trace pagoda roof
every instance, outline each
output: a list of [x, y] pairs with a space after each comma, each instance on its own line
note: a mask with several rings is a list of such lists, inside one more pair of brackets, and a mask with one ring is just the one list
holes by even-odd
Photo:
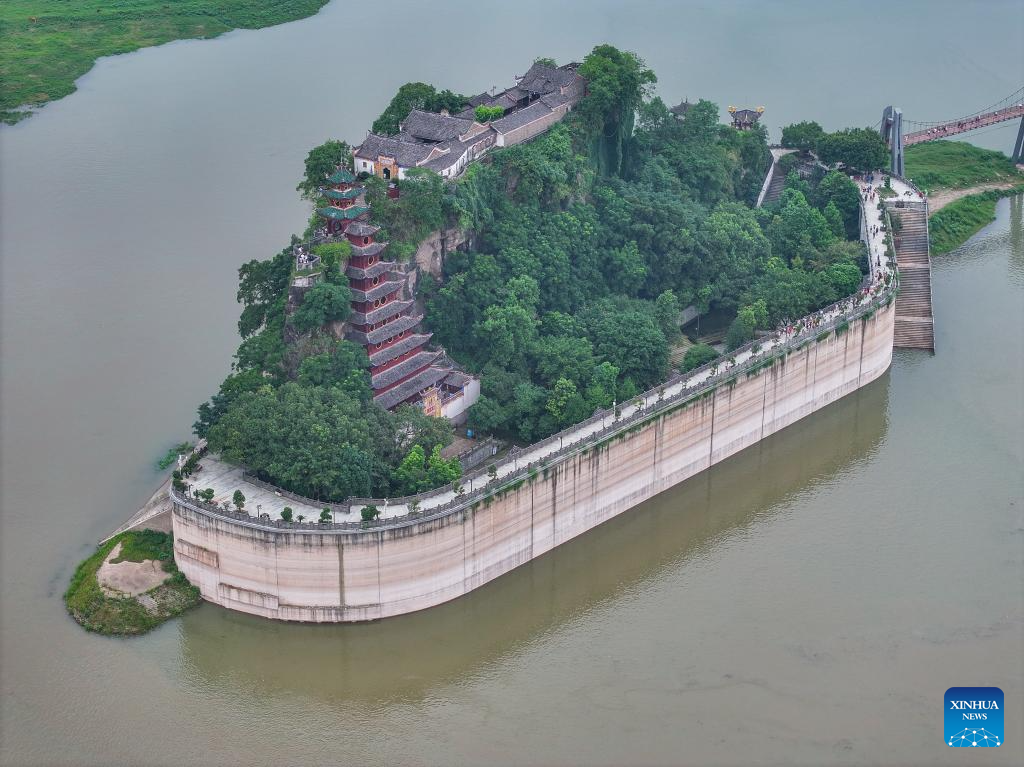
[[440, 352], [421, 351], [413, 356], [371, 377], [371, 385], [376, 391], [395, 384], [408, 376], [414, 375], [431, 364], [440, 356]]
[[362, 344], [370, 344], [383, 343], [401, 331], [412, 329], [422, 321], [423, 315], [402, 315], [381, 327], [367, 332], [359, 331], [351, 327], [346, 333], [346, 339]]
[[432, 366], [394, 387], [374, 396], [374, 402], [378, 405], [387, 409], [396, 407], [425, 389], [439, 382], [450, 372], [448, 368], [441, 368]]
[[351, 234], [357, 236], [370, 236], [376, 234], [380, 229], [380, 227], [367, 222], [357, 221], [349, 226], [346, 231], [346, 234]]
[[345, 274], [352, 279], [360, 279], [371, 278], [382, 275], [387, 272], [398, 272], [398, 264], [394, 261], [378, 261], [373, 264], [364, 268], [354, 266], [350, 264], [345, 267]]
[[361, 195], [364, 191], [362, 187], [355, 187], [342, 191], [331, 189], [324, 189], [324, 196], [329, 199], [336, 200], [353, 199]]
[[369, 207], [354, 206], [343, 210], [333, 207], [327, 207], [318, 209], [318, 214], [324, 218], [336, 221], [345, 220], [351, 221], [364, 214], [369, 213]]
[[353, 302], [368, 302], [396, 292], [401, 289], [403, 282], [396, 280], [389, 280], [367, 288], [358, 288], [354, 286], [350, 287]]
[[679, 104], [670, 108], [669, 112], [678, 117], [683, 117], [692, 108], [693, 104], [685, 100]]
[[371, 367], [379, 367], [414, 349], [425, 345], [432, 337], [433, 333], [425, 333], [406, 336], [389, 346], [379, 350], [370, 350], [369, 357]]
[[353, 256], [370, 257], [378, 254], [384, 251], [388, 246], [389, 242], [374, 242], [364, 246], [360, 245], [352, 244], [351, 249]]
[[356, 180], [355, 175], [351, 172], [344, 168], [338, 168], [333, 174], [328, 177], [327, 181], [334, 184], [347, 183], [351, 183]]
[[367, 325], [386, 320], [400, 314], [413, 305], [413, 300], [395, 300], [373, 309], [365, 313], [353, 311], [349, 318], [349, 322], [356, 325]]

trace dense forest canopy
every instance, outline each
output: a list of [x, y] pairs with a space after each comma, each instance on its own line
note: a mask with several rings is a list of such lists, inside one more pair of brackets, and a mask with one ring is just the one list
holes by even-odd
[[[679, 120], [651, 91], [656, 77], [638, 56], [602, 44], [579, 67], [589, 92], [563, 122], [531, 142], [495, 150], [450, 184], [428, 170], [413, 170], [401, 182], [401, 198], [388, 199], [383, 181], [365, 179], [372, 220], [383, 228], [378, 238], [391, 241], [390, 255], [406, 260], [429, 232], [451, 225], [474, 230], [472, 251], [448, 253], [440, 280], [425, 275], [421, 288], [428, 327], [452, 357], [481, 378], [483, 397], [469, 412], [472, 427], [524, 442], [536, 440], [665, 380], [683, 307], [726, 312], [734, 317], [726, 342], [734, 348], [762, 331], [854, 292], [865, 267], [863, 248], [857, 241], [859, 193], [847, 176], [836, 172], [791, 173], [779, 202], [758, 210], [753, 206], [771, 161], [763, 126], [744, 132], [720, 123], [718, 106], [702, 99]], [[372, 406], [365, 351], [330, 332], [347, 314], [348, 285], [342, 269], [348, 253], [345, 243], [318, 247], [326, 276], [289, 315], [285, 310], [294, 264], [288, 249], [265, 261], [251, 261], [240, 268], [241, 337], [232, 372], [212, 399], [201, 406], [195, 429], [225, 456], [290, 489], [327, 498], [410, 493], [458, 478], [458, 462], [445, 462], [438, 451], [452, 438], [449, 424], [408, 407], [392, 414]], [[410, 109], [460, 108], [464, 97], [419, 83], [403, 85], [373, 130], [393, 133]], [[347, 161], [345, 144], [333, 140], [311, 151], [299, 190], [316, 205], [327, 174]], [[692, 369], [718, 352], [702, 345], [686, 356], [682, 366]]]

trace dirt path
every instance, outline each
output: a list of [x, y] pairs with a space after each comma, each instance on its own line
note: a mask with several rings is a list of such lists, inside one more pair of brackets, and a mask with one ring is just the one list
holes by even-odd
[[169, 574], [163, 570], [160, 562], [156, 560], [144, 560], [140, 562], [125, 561], [114, 563], [121, 551], [122, 544], [118, 542], [95, 574], [102, 591], [109, 596], [140, 595], [158, 586], [168, 578]]
[[942, 208], [963, 197], [991, 190], [1001, 190], [1011, 188], [1020, 182], [991, 182], [963, 189], [941, 189], [930, 194], [928, 198], [929, 208], [929, 215], [932, 215]]

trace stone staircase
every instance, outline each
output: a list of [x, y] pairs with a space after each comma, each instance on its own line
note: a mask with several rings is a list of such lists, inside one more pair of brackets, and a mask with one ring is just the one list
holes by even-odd
[[780, 198], [782, 192], [786, 181], [786, 174], [777, 163], [773, 169], [773, 174], [769, 186], [761, 204], [766, 205], [776, 201]]
[[894, 243], [900, 275], [900, 288], [896, 303], [894, 346], [901, 348], [914, 348], [934, 351], [934, 334], [930, 274], [930, 264], [927, 213], [924, 209], [891, 207], [889, 211], [892, 222], [901, 221], [900, 231], [894, 234]]

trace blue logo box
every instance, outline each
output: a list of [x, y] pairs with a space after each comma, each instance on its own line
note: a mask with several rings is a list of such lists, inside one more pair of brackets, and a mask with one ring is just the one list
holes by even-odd
[[944, 730], [946, 744], [951, 747], [998, 747], [1002, 745], [1004, 733], [1004, 695], [1002, 689], [995, 687], [952, 687], [946, 691], [944, 699]]

